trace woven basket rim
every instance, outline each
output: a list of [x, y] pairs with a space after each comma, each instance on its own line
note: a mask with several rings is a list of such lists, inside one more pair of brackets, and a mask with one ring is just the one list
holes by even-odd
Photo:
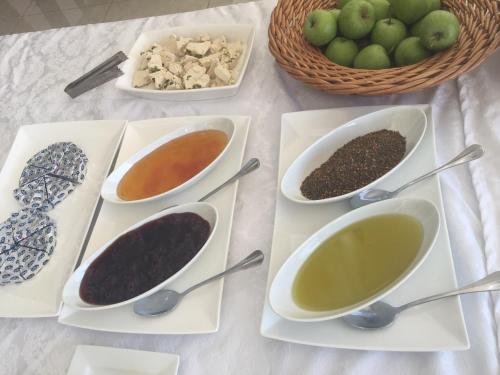
[[317, 8], [332, 8], [336, 0], [279, 0], [272, 12], [268, 31], [269, 49], [278, 64], [293, 77], [309, 85], [324, 91], [340, 94], [379, 95], [419, 91], [439, 84], [472, 70], [480, 64], [500, 46], [500, 0], [442, 0], [443, 5], [458, 16], [461, 22], [461, 31], [459, 40], [456, 45], [445, 51], [436, 54], [418, 64], [401, 67], [393, 67], [381, 70], [371, 70], [347, 68], [330, 62], [318, 49], [308, 44], [302, 36], [302, 26], [306, 14], [311, 10]]

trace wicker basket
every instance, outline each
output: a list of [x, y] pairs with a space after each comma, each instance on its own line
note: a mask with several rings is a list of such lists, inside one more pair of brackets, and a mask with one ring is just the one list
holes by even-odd
[[439, 53], [415, 65], [379, 70], [369, 70], [348, 68], [332, 63], [316, 48], [308, 44], [303, 37], [302, 29], [306, 15], [314, 9], [321, 8], [327, 9], [335, 6], [335, 0], [280, 0], [272, 13], [268, 32], [269, 38], [269, 48], [279, 65], [296, 79], [316, 88], [337, 94], [376, 95], [413, 92], [431, 87], [453, 78], [474, 68], [490, 55], [500, 44], [500, 0], [442, 0], [442, 6], [455, 14], [461, 22], [461, 31], [458, 43], [449, 49]]

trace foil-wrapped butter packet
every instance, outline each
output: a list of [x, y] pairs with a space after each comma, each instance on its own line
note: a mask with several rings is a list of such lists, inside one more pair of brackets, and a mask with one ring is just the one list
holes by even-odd
[[26, 207], [21, 210], [12, 214], [8, 219], [0, 224], [0, 285], [7, 285], [17, 283], [21, 283], [34, 277], [48, 262], [54, 250], [56, 243], [56, 226], [52, 219], [47, 215], [39, 210]]
[[23, 170], [19, 180], [19, 187], [14, 190], [14, 195], [21, 205], [32, 208], [36, 208], [45, 211], [52, 209], [74, 191], [76, 187], [84, 181], [87, 168], [87, 164], [88, 160], [85, 154], [78, 146], [71, 142], [59, 142], [53, 144], [42, 150], [29, 159], [26, 166]]

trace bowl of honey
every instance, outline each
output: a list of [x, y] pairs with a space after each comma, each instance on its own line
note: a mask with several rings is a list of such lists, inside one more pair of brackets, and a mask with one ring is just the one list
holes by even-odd
[[337, 318], [361, 309], [383, 298], [400, 286], [416, 271], [430, 253], [438, 233], [440, 225], [439, 212], [432, 202], [419, 199], [404, 199], [396, 198], [375, 203], [352, 211], [327, 224], [299, 246], [284, 263], [274, 278], [269, 294], [270, 305], [276, 313], [288, 320], [307, 322], [322, 321]]
[[167, 134], [140, 150], [117, 168], [106, 179], [101, 190], [101, 195], [105, 201], [124, 204], [148, 202], [176, 194], [188, 188], [200, 180], [211, 171], [224, 156], [233, 140], [234, 124], [229, 118], [216, 118], [183, 127]]

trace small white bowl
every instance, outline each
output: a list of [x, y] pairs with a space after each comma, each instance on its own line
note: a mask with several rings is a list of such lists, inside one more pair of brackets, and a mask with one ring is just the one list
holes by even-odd
[[[206, 25], [174, 27], [168, 29], [145, 31], [141, 33], [128, 55], [128, 59], [122, 67], [123, 75], [116, 81], [115, 85], [118, 89], [123, 90], [133, 95], [154, 100], [169, 100], [173, 101], [204, 100], [228, 97], [237, 94], [245, 73], [249, 60], [254, 42], [255, 30], [254, 26], [249, 24], [206, 24]], [[164, 44], [168, 37], [173, 34], [185, 37], [196, 37], [205, 33], [212, 37], [225, 36], [229, 42], [243, 41], [245, 49], [235, 69], [237, 73], [238, 77], [235, 83], [231, 85], [218, 87], [185, 90], [160, 90], [137, 88], [133, 87], [132, 82], [134, 74], [138, 69], [140, 65], [141, 59], [140, 53], [152, 46], [155, 43]]]
[[[81, 264], [70, 277], [66, 283], [64, 288], [62, 297], [65, 304], [77, 310], [101, 310], [113, 308], [129, 304], [148, 296], [163, 288], [169, 283], [176, 279], [190, 268], [198, 259], [208, 246], [212, 239], [218, 224], [218, 214], [217, 210], [213, 205], [202, 202], [184, 204], [172, 207], [151, 216], [133, 225], [106, 243]], [[197, 214], [209, 223], [211, 229], [210, 234], [206, 242], [194, 257], [181, 269], [164, 281], [153, 288], [131, 299], [114, 304], [106, 305], [96, 305], [90, 304], [82, 300], [79, 293], [82, 280], [87, 269], [97, 257], [107, 250], [112, 243], [121, 236], [149, 222], [170, 214], [188, 212]]]
[[[415, 151], [422, 139], [426, 129], [427, 121], [425, 113], [420, 109], [408, 106], [409, 107], [395, 107], [375, 112], [355, 119], [332, 131], [318, 140], [301, 153], [288, 169], [281, 182], [281, 191], [283, 195], [294, 202], [313, 205], [334, 202], [346, 199], [360, 192], [377, 184], [400, 168]], [[350, 193], [330, 198], [317, 200], [311, 200], [303, 196], [300, 187], [305, 178], [313, 171], [320, 166], [332, 156], [334, 152], [347, 143], [356, 138], [383, 129], [398, 131], [406, 140], [406, 151], [402, 160], [392, 169], [384, 175], [367, 185]]]
[[[147, 202], [161, 199], [178, 193], [188, 188], [197, 182], [210, 172], [223, 157], [229, 148], [233, 140], [234, 131], [235, 127], [233, 121], [227, 118], [216, 118], [184, 127], [169, 133], [152, 143], [148, 145], [139, 151], [113, 171], [107, 178], [103, 184], [101, 190], [101, 195], [104, 200], [114, 203], [123, 204], [130, 204]], [[163, 193], [147, 198], [136, 200], [124, 200], [119, 197], [117, 191], [119, 183], [127, 172], [140, 160], [158, 148], [176, 138], [190, 133], [209, 129], [222, 131], [228, 136], [228, 142], [222, 152], [204, 169], [187, 181], [176, 187]]]
[[[298, 248], [283, 264], [273, 280], [269, 293], [270, 305], [277, 314], [288, 320], [307, 322], [317, 322], [336, 318], [346, 315], [363, 308], [383, 298], [398, 287], [413, 274], [426, 258], [433, 246], [439, 230], [439, 214], [435, 206], [428, 201], [417, 199], [392, 199], [368, 205], [352, 211], [329, 223], [315, 233]], [[356, 304], [344, 308], [327, 311], [310, 311], [300, 308], [294, 301], [292, 295], [292, 286], [298, 272], [307, 259], [318, 247], [322, 243], [333, 235], [349, 225], [367, 218], [384, 214], [404, 214], [414, 217], [423, 225], [423, 239], [422, 244], [413, 262], [399, 277], [386, 287], [371, 297]]]

